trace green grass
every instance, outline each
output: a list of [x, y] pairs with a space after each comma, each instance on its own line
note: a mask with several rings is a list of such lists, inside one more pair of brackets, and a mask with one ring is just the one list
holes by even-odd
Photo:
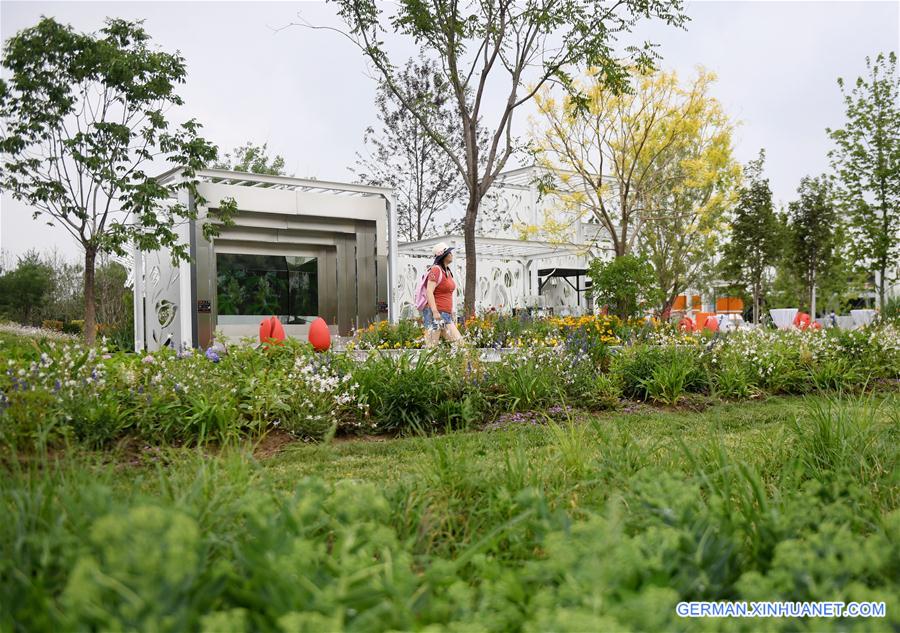
[[[366, 480], [379, 483], [392, 482], [415, 475], [427, 447], [446, 446], [463, 452], [479, 467], [490, 468], [513, 446], [524, 446], [529, 458], [540, 462], [550, 459], [555, 439], [546, 427], [519, 425], [496, 431], [461, 432], [427, 438], [415, 437], [368, 441], [354, 440], [322, 445], [291, 443], [275, 456], [262, 462], [263, 468], [277, 481], [286, 486], [300, 477], [314, 475], [330, 481], [348, 478]], [[645, 449], [661, 446], [670, 452], [679, 450], [678, 440], [691, 444], [717, 437], [728, 447], [739, 447], [742, 456], [752, 460], [765, 457], [766, 451], [758, 451], [771, 443], [772, 435], [784, 432], [786, 421], [802, 413], [806, 400], [798, 397], [784, 397], [753, 403], [717, 404], [699, 412], [640, 407], [637, 411], [587, 414], [573, 411], [578, 423], [586, 424], [593, 420], [598, 427], [629, 436], [631, 441]], [[592, 452], [598, 454], [604, 449], [603, 443], [596, 443]]]
[[[733, 621], [686, 621], [673, 615], [678, 600], [886, 600], [888, 619], [831, 622], [841, 630], [895, 630], [900, 624], [900, 397], [884, 394], [851, 399], [807, 397], [712, 405], [699, 412], [638, 406], [635, 411], [591, 415], [575, 413], [561, 423], [427, 437], [286, 444], [272, 456], [240, 444], [222, 449], [127, 446], [98, 453], [75, 448], [49, 456], [7, 461], [0, 488], [0, 598], [0, 630], [411, 630], [449, 626], [455, 630], [740, 630]], [[817, 629], [819, 622], [765, 621], [766, 630]]]

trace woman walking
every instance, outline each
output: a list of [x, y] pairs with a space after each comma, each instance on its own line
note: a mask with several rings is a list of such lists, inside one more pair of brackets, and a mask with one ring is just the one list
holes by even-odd
[[461, 340], [461, 335], [456, 325], [454, 316], [453, 301], [456, 285], [449, 265], [453, 260], [453, 247], [442, 242], [436, 245], [433, 252], [435, 256], [434, 262], [428, 274], [426, 284], [426, 294], [427, 304], [422, 311], [422, 315], [426, 330], [426, 347], [434, 347], [439, 341], [442, 335], [445, 339], [454, 344]]

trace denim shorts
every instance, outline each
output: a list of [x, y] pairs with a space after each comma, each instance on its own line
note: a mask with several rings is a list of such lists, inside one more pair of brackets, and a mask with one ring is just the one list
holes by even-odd
[[[425, 329], [436, 329], [433, 319], [434, 319], [432, 311], [429, 307], [421, 311], [424, 323]], [[451, 314], [447, 312], [440, 312], [441, 317], [445, 324], [452, 324], [453, 320]]]

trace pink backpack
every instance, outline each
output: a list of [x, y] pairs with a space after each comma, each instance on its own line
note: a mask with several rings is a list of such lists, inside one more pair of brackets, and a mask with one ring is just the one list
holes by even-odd
[[[426, 289], [428, 277], [433, 266], [431, 266], [423, 274], [417, 283], [414, 295], [415, 308], [420, 311], [425, 309], [428, 306]], [[438, 266], [439, 274], [437, 284], [438, 286], [443, 280], [443, 270]]]

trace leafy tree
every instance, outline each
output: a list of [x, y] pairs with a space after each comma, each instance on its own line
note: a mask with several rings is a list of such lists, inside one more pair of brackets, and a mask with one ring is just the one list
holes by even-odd
[[83, 263], [68, 260], [57, 251], [53, 250], [49, 253], [45, 254], [43, 259], [52, 271], [52, 285], [43, 310], [42, 318], [68, 322], [82, 318], [84, 314], [84, 290], [83, 286], [84, 272]]
[[832, 188], [825, 176], [816, 178], [804, 177], [798, 190], [799, 199], [788, 204], [788, 233], [793, 264], [802, 283], [804, 301], [810, 308], [811, 314], [816, 314], [816, 287], [824, 281], [831, 281], [838, 270], [840, 252], [841, 218], [834, 202]]
[[716, 76], [702, 69], [692, 82], [681, 86], [676, 73], [632, 74], [632, 90], [621, 94], [606, 84], [598, 71], [589, 72], [585, 81], [578, 83], [578, 94], [557, 99], [548, 86], [534, 97], [539, 114], [532, 128], [532, 148], [537, 161], [548, 173], [539, 184], [543, 193], [553, 193], [559, 199], [566, 219], [556, 227], [563, 230], [588, 215], [598, 223], [615, 257], [640, 250], [642, 240], [658, 271], [661, 289], [673, 298], [693, 280], [692, 262], [702, 261], [702, 249], [711, 247], [707, 238], [717, 233], [741, 169], [732, 158], [732, 126], [717, 100], [709, 94]]
[[[92, 344], [96, 335], [95, 270], [97, 255], [102, 252], [124, 255], [131, 243], [143, 250], [170, 249], [175, 260], [189, 258], [188, 246], [179, 240], [176, 224], [196, 217], [196, 210], [174, 202], [183, 189], [197, 195], [195, 172], [216, 158], [216, 148], [197, 134], [201, 126], [193, 119], [171, 129], [165, 114], [169, 108], [183, 104], [175, 89], [187, 76], [183, 57], [151, 48], [149, 36], [139, 23], [110, 18], [98, 34], [82, 34], [48, 17], [15, 35], [5, 43], [2, 65], [10, 74], [9, 81], [0, 82], [0, 118], [5, 122], [0, 147], [4, 157], [0, 188], [34, 207], [34, 216], [47, 215], [50, 224], [59, 223], [78, 241], [84, 251], [85, 338]], [[168, 186], [147, 175], [145, 169], [161, 163], [182, 169], [182, 177]], [[225, 222], [234, 210], [233, 201], [223, 201], [215, 212]], [[210, 238], [215, 232], [215, 222], [203, 227]]]
[[611, 313], [625, 319], [638, 316], [647, 303], [653, 304], [657, 299], [654, 295], [655, 277], [652, 265], [643, 258], [633, 255], [624, 255], [608, 261], [594, 259], [590, 264], [588, 274], [592, 281], [592, 293], [598, 304], [606, 305]]
[[97, 287], [97, 298], [99, 322], [115, 327], [133, 320], [132, 303], [127, 299], [131, 293], [126, 286], [128, 278], [128, 272], [126, 268], [117, 262], [104, 258], [98, 267], [96, 275]]
[[17, 267], [0, 275], [0, 313], [20, 323], [30, 325], [40, 325], [41, 310], [52, 287], [52, 270], [46, 263], [42, 262], [39, 254], [33, 250], [18, 258]]
[[[408, 1], [393, 5], [395, 12], [387, 17], [377, 0], [334, 0], [349, 30], [344, 34], [361, 49], [386, 87], [451, 159], [466, 186], [465, 247], [467, 253], [464, 302], [466, 314], [473, 313], [477, 286], [475, 232], [480, 202], [519, 145], [511, 132], [516, 111], [550, 80], [571, 86], [570, 69], [579, 66], [596, 68], [606, 84], [625, 89], [628, 65], [649, 68], [654, 60], [652, 44], [627, 49], [631, 59], [622, 60], [612, 49], [618, 34], [627, 33], [642, 18], [658, 18], [669, 24], [683, 25], [682, 0], [621, 0], [612, 4], [601, 1], [561, 0], [552, 2], [545, 0], [482, 2], [474, 0], [447, 3], [443, 0]], [[435, 103], [419, 101], [403, 87], [401, 72], [391, 61], [381, 38], [387, 22], [396, 34], [408, 36], [429, 56], [437, 60], [450, 88], [462, 139], [461, 145], [434, 125]], [[502, 95], [502, 108], [488, 120], [485, 96], [488, 92]], [[488, 137], [486, 153], [481, 150], [482, 133]]]
[[[448, 155], [433, 139], [414, 115], [405, 107], [382, 80], [378, 87], [376, 99], [380, 129], [367, 128], [364, 141], [371, 149], [368, 157], [358, 156], [356, 171], [361, 181], [368, 184], [393, 187], [397, 194], [398, 232], [402, 239], [409, 241], [421, 240], [434, 232], [435, 216], [458, 199], [464, 189], [462, 179]], [[415, 102], [427, 102], [434, 107], [429, 112], [431, 126], [449, 141], [455, 138], [458, 145], [462, 145], [457, 112], [452, 106], [450, 89], [444, 77], [435, 63], [420, 56], [418, 61], [411, 59], [397, 77], [404, 93], [410, 95]]]
[[837, 79], [845, 101], [847, 122], [844, 128], [828, 131], [836, 147], [829, 153], [840, 184], [840, 192], [849, 222], [850, 241], [855, 259], [877, 273], [876, 286], [880, 306], [884, 307], [886, 287], [900, 275], [900, 209], [900, 78], [898, 74], [896, 53], [892, 52], [887, 56], [880, 54], [873, 60], [866, 58], [867, 78], [859, 77], [848, 91], [843, 79]]
[[285, 160], [281, 155], [269, 156], [267, 144], [257, 145], [249, 141], [243, 145], [235, 148], [232, 152], [226, 153], [222, 159], [213, 164], [213, 168], [244, 172], [265, 175], [281, 176], [286, 174], [284, 169]]
[[732, 214], [730, 239], [723, 249], [722, 270], [726, 278], [748, 289], [753, 301], [753, 322], [759, 323], [762, 296], [769, 269], [776, 263], [783, 243], [781, 225], [773, 207], [771, 191], [768, 182], [762, 175], [765, 153], [762, 149], [758, 159], [750, 162], [745, 172], [747, 183], [740, 190], [737, 203]]

